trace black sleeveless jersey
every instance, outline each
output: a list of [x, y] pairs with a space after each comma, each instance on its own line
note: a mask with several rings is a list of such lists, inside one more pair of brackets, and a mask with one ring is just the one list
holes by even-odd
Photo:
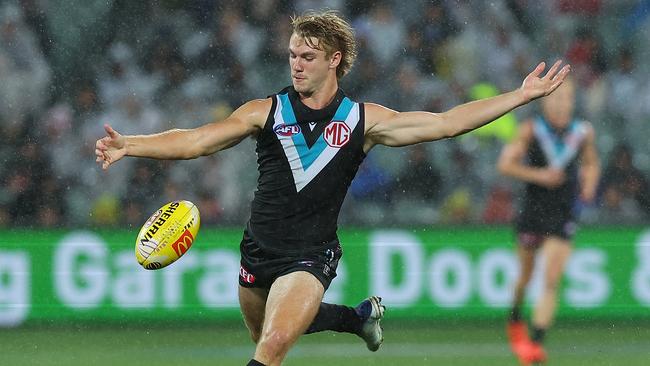
[[564, 225], [573, 223], [574, 218], [573, 211], [574, 204], [578, 194], [578, 159], [587, 131], [586, 123], [578, 120], [573, 120], [564, 131], [560, 132], [552, 128], [541, 116], [537, 116], [533, 122], [534, 138], [528, 149], [527, 156], [529, 167], [552, 167], [563, 169], [566, 175], [566, 180], [561, 186], [551, 189], [530, 183], [526, 184], [522, 211], [517, 222], [517, 226], [520, 231], [538, 232], [547, 234], [565, 230]]
[[288, 87], [272, 96], [272, 107], [264, 127], [257, 139], [257, 155], [259, 175], [258, 186], [252, 203], [251, 214], [247, 231], [263, 250], [278, 253], [296, 254], [318, 250], [338, 241], [336, 232], [338, 215], [346, 193], [365, 155], [363, 150], [364, 138], [364, 105], [352, 101], [339, 89], [333, 101], [323, 109], [313, 110], [303, 104], [293, 87]]

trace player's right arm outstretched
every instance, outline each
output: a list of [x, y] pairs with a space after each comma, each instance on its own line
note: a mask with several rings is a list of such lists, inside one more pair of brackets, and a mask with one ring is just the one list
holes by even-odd
[[255, 135], [263, 127], [272, 104], [271, 99], [251, 101], [243, 105], [232, 113], [229, 117], [222, 121], [209, 123], [193, 129], [173, 129], [156, 134], [125, 136], [120, 134], [107, 124], [104, 127], [107, 135], [96, 142], [96, 160], [104, 170], [125, 156], [142, 157], [167, 160], [190, 159], [211, 154], [224, 149], [234, 146], [248, 136]]

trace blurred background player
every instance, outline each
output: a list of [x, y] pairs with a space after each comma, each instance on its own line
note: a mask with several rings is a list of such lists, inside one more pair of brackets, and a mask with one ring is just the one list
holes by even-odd
[[[501, 173], [525, 182], [525, 191], [522, 210], [516, 221], [517, 251], [520, 267], [519, 276], [514, 289], [514, 295], [507, 330], [512, 349], [523, 365], [546, 361], [546, 355], [542, 345], [546, 331], [552, 322], [557, 304], [557, 290], [567, 261], [572, 250], [572, 239], [576, 230], [574, 210], [578, 199], [587, 204], [594, 200], [600, 174], [600, 163], [595, 144], [595, 133], [590, 123], [574, 117], [575, 93], [574, 84], [569, 78], [555, 93], [541, 100], [541, 113], [522, 123], [515, 139], [504, 147], [497, 166]], [[522, 316], [522, 307], [527, 287], [536, 264], [536, 254], [541, 248], [544, 282], [542, 294], [534, 308], [530, 339], [526, 324]]]

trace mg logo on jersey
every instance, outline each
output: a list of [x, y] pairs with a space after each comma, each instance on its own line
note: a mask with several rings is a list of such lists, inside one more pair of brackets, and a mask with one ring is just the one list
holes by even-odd
[[184, 233], [182, 235], [177, 241], [172, 244], [173, 249], [179, 257], [183, 254], [190, 248], [192, 244], [194, 239], [190, 231], [186, 229]]
[[340, 121], [332, 121], [325, 129], [323, 133], [324, 139], [330, 147], [340, 148], [347, 144], [350, 138], [351, 133], [350, 129], [344, 122]]
[[280, 124], [275, 127], [274, 126], [274, 131], [277, 135], [282, 136], [291, 136], [297, 134], [298, 134], [302, 131], [298, 125], [292, 125]]

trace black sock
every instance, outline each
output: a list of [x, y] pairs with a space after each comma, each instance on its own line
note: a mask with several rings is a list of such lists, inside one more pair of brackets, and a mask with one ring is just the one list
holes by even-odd
[[305, 333], [308, 334], [328, 330], [357, 334], [361, 326], [362, 322], [360, 317], [357, 313], [354, 308], [348, 306], [324, 303], [321, 303], [318, 313]]
[[520, 307], [518, 306], [514, 306], [511, 310], [509, 316], [509, 321], [512, 322], [518, 322], [522, 320]]
[[264, 364], [253, 359], [252, 358], [246, 366], [265, 366]]
[[532, 330], [531, 340], [536, 343], [542, 344], [544, 340], [546, 329], [535, 326], [534, 326]]

